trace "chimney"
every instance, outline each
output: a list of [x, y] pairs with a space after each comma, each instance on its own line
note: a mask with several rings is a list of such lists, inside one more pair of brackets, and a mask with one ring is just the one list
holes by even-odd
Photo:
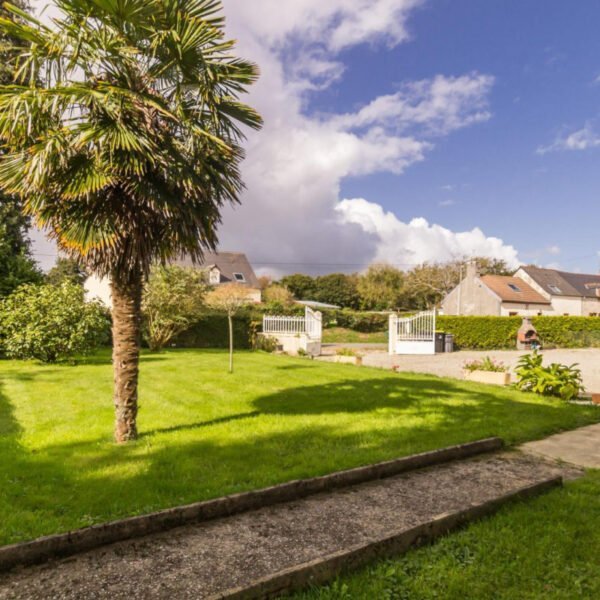
[[475, 260], [472, 260], [467, 263], [466, 270], [466, 275], [467, 279], [472, 279], [477, 277], [479, 273], [478, 274], [478, 269], [477, 264]]

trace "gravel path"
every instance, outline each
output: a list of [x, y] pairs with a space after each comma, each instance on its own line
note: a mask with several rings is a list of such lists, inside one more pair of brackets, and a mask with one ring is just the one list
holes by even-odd
[[552, 476], [575, 476], [579, 471], [515, 452], [500, 454], [443, 465], [259, 510], [211, 522], [186, 527], [136, 540], [116, 544], [47, 565], [22, 570], [0, 576], [0, 599], [101, 599], [206, 598], [298, 564], [413, 527], [443, 513], [459, 510], [472, 504], [491, 499]]

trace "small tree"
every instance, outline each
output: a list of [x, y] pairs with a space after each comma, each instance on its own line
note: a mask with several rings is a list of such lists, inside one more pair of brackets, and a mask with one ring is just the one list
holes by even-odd
[[151, 350], [155, 351], [163, 349], [174, 337], [186, 330], [200, 317], [205, 306], [204, 300], [207, 290], [204, 274], [196, 269], [176, 266], [156, 267], [152, 270], [144, 292], [142, 306], [144, 321], [144, 336]]
[[266, 303], [274, 303], [279, 304], [285, 307], [291, 305], [294, 301], [294, 296], [287, 288], [276, 284], [272, 284], [263, 291], [263, 301]]
[[0, 303], [0, 334], [6, 354], [10, 357], [21, 359], [36, 359], [43, 362], [52, 363], [69, 358], [77, 354], [84, 354], [109, 341], [109, 319], [102, 305], [96, 302], [85, 303], [82, 287], [66, 282], [59, 286], [49, 285], [28, 285], [20, 287], [17, 291]]
[[206, 298], [207, 305], [215, 309], [226, 312], [228, 318], [229, 336], [229, 372], [233, 374], [233, 318], [238, 311], [244, 306], [248, 304], [248, 292], [247, 288], [240, 284], [229, 284], [220, 286], [209, 293]]
[[361, 308], [365, 310], [385, 310], [396, 309], [399, 307], [402, 290], [404, 283], [404, 274], [399, 270], [392, 266], [383, 264], [384, 265], [373, 265], [369, 267], [368, 271], [359, 277], [357, 287], [360, 297]]
[[75, 259], [69, 258], [63, 258], [61, 257], [57, 259], [54, 267], [46, 274], [46, 282], [53, 285], [60, 285], [65, 282], [69, 282], [81, 286], [83, 286], [87, 278], [87, 273]]
[[342, 273], [334, 273], [316, 278], [316, 288], [315, 300], [326, 303], [340, 306], [344, 308], [358, 309], [359, 305], [359, 295], [357, 289], [357, 279], [356, 275], [349, 275]]
[[281, 279], [280, 284], [287, 288], [294, 296], [297, 300], [315, 300], [315, 296], [317, 288], [315, 279], [308, 275], [298, 273], [296, 274], [286, 276]]

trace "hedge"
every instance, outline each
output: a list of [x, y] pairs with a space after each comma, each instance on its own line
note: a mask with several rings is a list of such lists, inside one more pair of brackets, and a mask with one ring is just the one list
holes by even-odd
[[[456, 316], [437, 316], [437, 331], [453, 334], [455, 338], [455, 346], [459, 349], [478, 349], [482, 350], [515, 349], [517, 333], [522, 323], [522, 317], [502, 317], [490, 316], [478, 317]], [[558, 317], [540, 316], [532, 319], [545, 348], [557, 347], [573, 348], [600, 347], [600, 317]], [[175, 347], [192, 348], [228, 348], [228, 325], [226, 315], [219, 313], [209, 313], [190, 329], [179, 336], [174, 343]], [[344, 310], [342, 311], [324, 311], [324, 324], [342, 327], [365, 333], [387, 331], [388, 315], [381, 313], [368, 313]], [[238, 314], [234, 319], [234, 344], [237, 349], [252, 349], [256, 334], [262, 327], [262, 314], [272, 311], [255, 309]]]
[[[522, 323], [522, 317], [494, 317], [438, 316], [437, 321], [437, 330], [455, 335], [455, 346], [460, 349], [480, 349], [484, 350], [505, 349], [515, 349], [517, 333]], [[600, 317], [587, 317], [541, 316], [533, 318], [533, 323], [541, 339], [543, 347], [549, 348], [553, 347], [572, 348], [600, 347]]]
[[[228, 322], [227, 315], [220, 313], [209, 313], [189, 329], [177, 337], [173, 343], [173, 347], [188, 348], [228, 348], [229, 344]], [[251, 314], [241, 313], [234, 317], [234, 348], [239, 349], [249, 349], [253, 347], [254, 338], [258, 323]]]

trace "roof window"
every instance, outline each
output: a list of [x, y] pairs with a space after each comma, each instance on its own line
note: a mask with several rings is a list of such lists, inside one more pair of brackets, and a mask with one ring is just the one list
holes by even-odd
[[233, 275], [236, 281], [239, 282], [245, 282], [246, 280], [244, 274], [240, 273], [233, 273]]
[[508, 287], [512, 289], [512, 290], [516, 292], [520, 293], [523, 291], [516, 285], [511, 283], [507, 285], [509, 286]]
[[554, 293], [558, 294], [562, 293], [562, 291], [558, 286], [554, 285], [548, 285], [548, 288]]

